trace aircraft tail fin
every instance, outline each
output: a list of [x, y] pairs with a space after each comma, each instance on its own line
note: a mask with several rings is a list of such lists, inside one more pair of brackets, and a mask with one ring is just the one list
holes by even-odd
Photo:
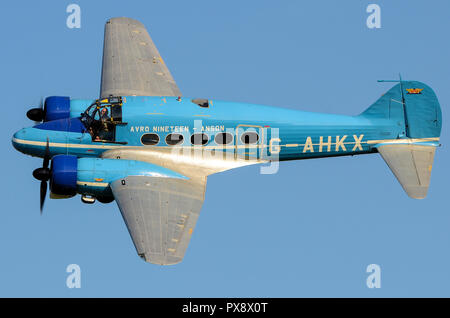
[[438, 100], [433, 90], [424, 83], [416, 81], [400, 81], [393, 87], [360, 115], [371, 118], [382, 118], [391, 119], [404, 129], [401, 138], [427, 138], [440, 136], [442, 119], [441, 110]]
[[435, 142], [431, 141], [430, 142], [412, 143], [406, 143], [402, 144], [396, 143], [390, 143], [380, 144], [376, 146], [378, 151], [389, 167], [409, 197], [417, 199], [422, 199], [426, 197], [428, 190], [436, 146]]
[[441, 131], [442, 120], [441, 109], [437, 98], [433, 90], [424, 83], [416, 81], [400, 81], [359, 116], [370, 118], [381, 118], [391, 120], [396, 127], [401, 127], [397, 139], [385, 140], [380, 140], [378, 144], [374, 145], [406, 192], [412, 198], [421, 199], [426, 197], [430, 181], [431, 171], [436, 147], [439, 146], [439, 139]]

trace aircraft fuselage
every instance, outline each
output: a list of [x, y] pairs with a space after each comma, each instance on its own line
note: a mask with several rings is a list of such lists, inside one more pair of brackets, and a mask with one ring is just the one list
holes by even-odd
[[[43, 157], [48, 137], [51, 155], [66, 154], [82, 157], [100, 157], [104, 151], [115, 149], [124, 149], [132, 147], [149, 147], [155, 149], [193, 149], [216, 153], [220, 152], [232, 157], [238, 157], [250, 160], [290, 160], [369, 153], [374, 151], [371, 146], [383, 140], [396, 139], [404, 130], [402, 123], [388, 118], [371, 118], [363, 116], [349, 116], [306, 112], [290, 109], [250, 104], [209, 100], [208, 107], [201, 107], [187, 98], [163, 97], [139, 97], [127, 96], [123, 98], [122, 115], [122, 123], [115, 127], [114, 141], [95, 141], [88, 132], [81, 132], [67, 127], [70, 123], [59, 126], [46, 123], [45, 129], [40, 129], [40, 125], [18, 131], [13, 138], [13, 144], [19, 151], [34, 156]], [[84, 104], [73, 100], [73, 108], [80, 108], [71, 110], [71, 121], [77, 121], [76, 115], [90, 104], [86, 100]], [[181, 140], [176, 144], [166, 142], [175, 134]], [[198, 135], [199, 141], [194, 146], [192, 137], [195, 133], [204, 135]], [[151, 143], [144, 146], [145, 139], [144, 135], [150, 136]], [[218, 134], [226, 134], [221, 141], [214, 137]], [[246, 133], [252, 135], [244, 137]]]

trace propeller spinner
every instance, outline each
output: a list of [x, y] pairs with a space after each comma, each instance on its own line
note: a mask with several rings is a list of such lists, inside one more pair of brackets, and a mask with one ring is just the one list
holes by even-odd
[[36, 108], [31, 108], [33, 109], [28, 110], [26, 114], [29, 119], [34, 121], [37, 122], [41, 122], [44, 120], [45, 116], [45, 109], [44, 105], [45, 103], [43, 98], [41, 98], [40, 106]]

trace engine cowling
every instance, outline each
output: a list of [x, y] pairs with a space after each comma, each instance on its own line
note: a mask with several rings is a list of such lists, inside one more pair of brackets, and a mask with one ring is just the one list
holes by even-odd
[[[95, 197], [98, 200], [103, 203], [108, 203], [113, 201], [114, 199], [107, 183], [100, 186], [91, 186], [91, 182], [87, 182], [88, 186], [84, 185], [80, 186], [77, 183], [80, 173], [79, 169], [81, 169], [81, 178], [85, 175], [84, 167], [87, 162], [92, 164], [92, 170], [87, 173], [91, 176], [97, 176], [92, 178], [92, 182], [101, 177], [102, 181], [108, 173], [104, 171], [99, 171], [95, 172], [94, 164], [103, 162], [99, 159], [87, 158], [79, 159], [75, 156], [69, 155], [57, 155], [52, 158], [50, 173], [50, 189], [53, 196], [58, 196], [61, 198], [67, 198], [75, 195], [78, 193]], [[97, 168], [97, 169], [101, 168], [101, 163]], [[80, 165], [80, 159], [82, 164]]]
[[68, 118], [70, 117], [70, 98], [63, 96], [50, 96], [45, 99], [44, 114], [45, 114], [44, 121], [49, 121]]
[[45, 122], [55, 120], [68, 118], [72, 115], [70, 114], [71, 106], [71, 102], [69, 97], [59, 96], [51, 96], [46, 98], [43, 104], [39, 107], [28, 110], [26, 114], [29, 119], [38, 122]]
[[50, 188], [51, 192], [58, 195], [62, 195], [71, 196], [77, 194], [77, 180], [78, 160], [76, 156], [66, 155], [57, 155], [52, 158], [51, 169], [50, 184]]

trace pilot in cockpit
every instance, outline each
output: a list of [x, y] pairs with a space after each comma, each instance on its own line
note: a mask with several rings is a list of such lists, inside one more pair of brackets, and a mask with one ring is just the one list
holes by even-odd
[[87, 129], [92, 138], [92, 141], [98, 141], [102, 142], [111, 141], [113, 138], [114, 132], [113, 134], [111, 118], [107, 107], [99, 107], [93, 104], [88, 109], [84, 114], [82, 121], [84, 121], [88, 128]]
[[108, 109], [105, 107], [103, 107], [100, 111], [100, 118], [102, 121], [106, 121], [110, 119], [108, 115]]

